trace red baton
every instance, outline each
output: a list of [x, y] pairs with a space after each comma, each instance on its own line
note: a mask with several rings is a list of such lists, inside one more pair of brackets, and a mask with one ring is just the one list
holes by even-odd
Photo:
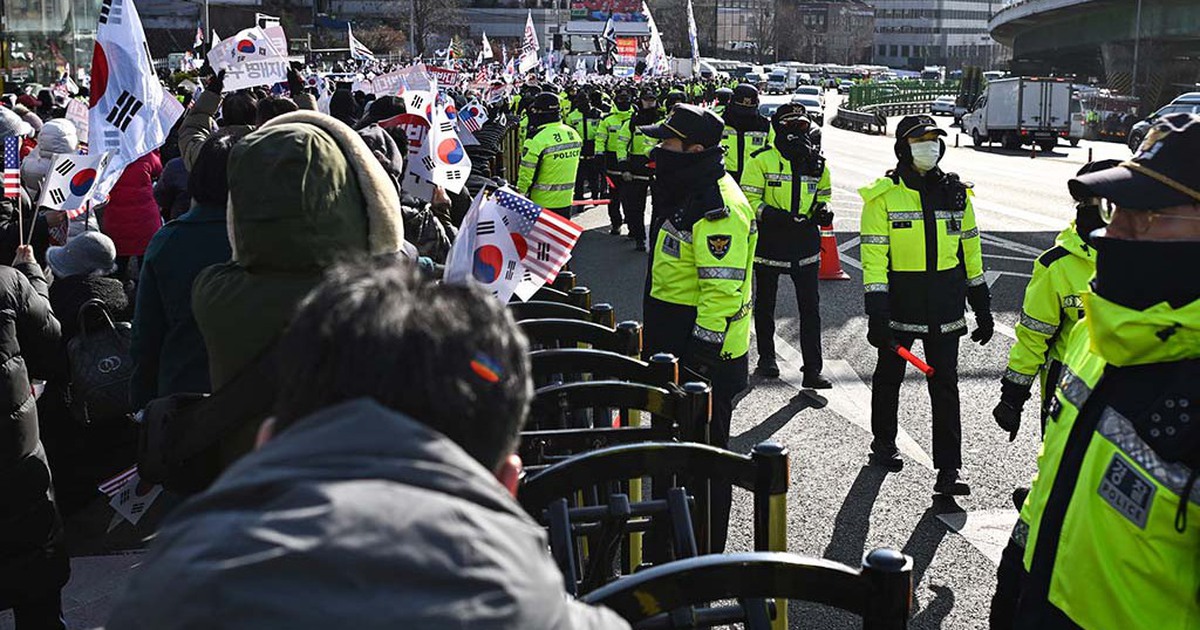
[[916, 368], [926, 376], [930, 377], [934, 375], [935, 370], [921, 359], [915, 355], [908, 349], [901, 345], [895, 344], [892, 348], [899, 356]]

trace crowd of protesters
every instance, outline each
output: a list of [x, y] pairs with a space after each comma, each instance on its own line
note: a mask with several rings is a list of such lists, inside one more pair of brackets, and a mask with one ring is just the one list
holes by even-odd
[[[439, 275], [474, 193], [517, 176], [504, 171], [502, 140], [535, 94], [549, 90], [568, 102], [601, 103], [610, 97], [593, 85], [527, 83], [518, 92], [492, 90], [488, 121], [466, 149], [473, 167], [466, 187], [457, 195], [438, 187], [428, 200], [402, 189], [409, 138], [386, 122], [406, 110], [402, 98], [369, 96], [339, 84], [323, 109], [294, 69], [284, 91], [254, 89], [223, 93], [223, 74], [206, 73], [203, 90], [177, 90], [186, 109], [163, 146], [128, 165], [105, 204], [78, 215], [38, 205], [56, 156], [85, 151], [86, 140], [67, 117], [65, 94], [6, 95], [0, 103], [0, 136], [22, 139], [21, 194], [0, 201], [0, 261], [0, 294], [3, 400], [11, 420], [2, 426], [0, 459], [7, 499], [0, 511], [0, 609], [12, 608], [19, 629], [64, 627], [60, 592], [70, 575], [63, 521], [108, 498], [97, 487], [138, 460], [139, 412], [170, 396], [234, 392], [210, 397], [243, 417], [274, 415], [276, 424], [264, 433], [256, 421], [232, 425], [196, 464], [204, 485], [235, 464], [247, 471], [214, 488], [209, 500], [232, 506], [240, 493], [255, 492], [265, 514], [299, 508], [322, 494], [344, 531], [408, 527], [412, 521], [449, 522], [452, 514], [472, 514], [470, 527], [428, 531], [423, 553], [353, 543], [333, 530], [298, 560], [346, 587], [360, 583], [363, 570], [408, 577], [406, 589], [423, 592], [409, 607], [383, 606], [369, 617], [379, 627], [422, 617], [431, 624], [489, 627], [620, 627], [622, 622], [606, 612], [566, 603], [540, 531], [511, 498], [519, 465], [510, 458], [530, 397], [526, 347], [505, 310], [477, 291], [431, 284]], [[191, 572], [184, 583], [171, 567], [192, 561], [175, 553], [209, 553], [183, 542], [154, 548], [165, 555], [134, 583], [129, 607], [119, 607], [111, 627], [184, 627], [182, 602], [216, 587], [224, 599], [243, 591], [247, 628], [306, 594], [283, 589], [267, 597], [242, 589], [241, 579]], [[123, 331], [132, 365], [125, 408], [79, 413], [84, 395], [72, 380], [73, 340], [94, 329]], [[234, 557], [256, 546], [236, 508], [209, 510], [189, 503], [160, 535], [164, 539], [209, 539]], [[478, 564], [479, 577], [463, 587], [414, 578], [464, 564]], [[474, 562], [455, 556], [453, 538], [476, 535], [496, 545]], [[306, 437], [244, 457], [285, 425], [310, 428]], [[352, 612], [332, 605], [304, 625], [334, 627]], [[358, 496], [381, 480], [393, 480], [395, 492], [362, 505]], [[498, 382], [478, 381], [470, 365], [481, 359], [496, 367]], [[378, 471], [350, 470], [337, 463], [362, 456], [379, 460]], [[483, 95], [464, 84], [447, 92], [460, 106]], [[396, 453], [374, 451], [380, 434], [395, 435]], [[474, 597], [480, 606], [466, 610], [435, 605]], [[401, 582], [380, 578], [379, 602]], [[376, 426], [355, 440], [352, 424]], [[425, 458], [443, 471], [432, 475], [420, 469]], [[286, 467], [286, 487], [270, 481]], [[711, 85], [693, 91], [699, 99], [714, 91]], [[261, 579], [250, 566], [239, 578]], [[396, 379], [410, 383], [397, 398]], [[474, 417], [482, 409], [508, 412]], [[331, 431], [348, 439], [329, 441]]]

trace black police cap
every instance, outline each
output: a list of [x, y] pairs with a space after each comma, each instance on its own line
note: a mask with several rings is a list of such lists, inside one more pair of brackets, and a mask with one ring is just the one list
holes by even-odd
[[1200, 170], [1196, 166], [1197, 157], [1200, 153], [1200, 114], [1176, 113], [1157, 119], [1132, 158], [1114, 167], [1082, 175], [1069, 181], [1068, 186], [1074, 198], [1099, 197], [1107, 199], [1123, 209], [1148, 211], [1188, 204], [1200, 204]]
[[743, 83], [736, 86], [732, 93], [731, 105], [750, 107], [757, 107], [759, 103], [759, 91], [754, 85]]
[[530, 107], [531, 111], [540, 112], [544, 112], [559, 111], [560, 107], [559, 97], [555, 94], [550, 92], [540, 92], [532, 101]]
[[640, 131], [645, 135], [662, 140], [672, 138], [677, 138], [683, 141], [685, 145], [697, 144], [710, 148], [719, 144], [725, 125], [723, 119], [714, 112], [708, 109], [688, 104], [680, 104], [675, 106], [668, 118], [661, 123], [639, 127]]
[[936, 122], [930, 115], [919, 115], [907, 116], [901, 119], [896, 128], [896, 138], [907, 138], [918, 137], [930, 132], [934, 132], [941, 136], [945, 136], [948, 134], [939, 127]]

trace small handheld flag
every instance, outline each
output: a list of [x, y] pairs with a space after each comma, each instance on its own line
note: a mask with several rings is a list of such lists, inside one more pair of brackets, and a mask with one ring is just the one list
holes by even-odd
[[11, 135], [4, 138], [4, 197], [11, 199], [19, 198], [21, 189], [20, 178], [20, 167], [21, 159], [20, 155], [21, 137]]

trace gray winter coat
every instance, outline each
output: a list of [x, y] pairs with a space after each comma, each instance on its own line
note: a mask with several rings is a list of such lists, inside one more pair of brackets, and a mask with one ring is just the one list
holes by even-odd
[[298, 422], [257, 451], [240, 459], [211, 488], [180, 507], [163, 527], [108, 623], [108, 630], [135, 628], [214, 629], [253, 628], [470, 629], [629, 628], [616, 614], [566, 599], [560, 574], [548, 553], [546, 536], [485, 468], [445, 436], [365, 398], [330, 407]]

